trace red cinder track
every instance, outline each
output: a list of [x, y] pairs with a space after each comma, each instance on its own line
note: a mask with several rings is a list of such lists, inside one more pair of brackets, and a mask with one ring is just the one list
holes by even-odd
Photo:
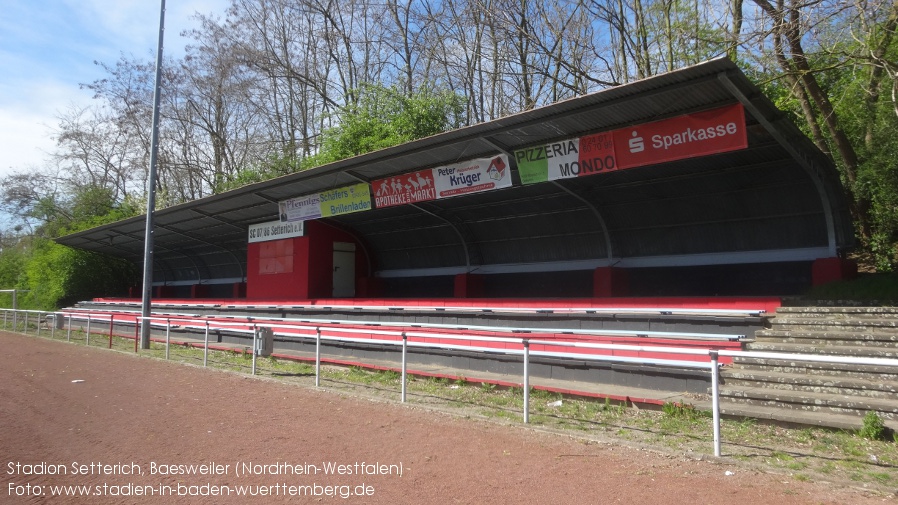
[[[334, 392], [286, 384], [26, 336], [0, 333], [4, 351], [0, 358], [0, 449], [3, 479], [0, 495], [1, 503], [318, 503], [317, 497], [115, 497], [65, 498], [10, 496], [27, 483], [49, 493], [51, 485], [124, 486], [212, 486], [263, 485], [275, 492], [281, 486], [368, 486], [374, 496], [320, 499], [323, 503], [395, 504], [555, 504], [611, 503], [642, 504], [674, 503], [805, 504], [831, 503], [858, 504], [882, 502], [845, 489], [793, 480], [786, 476], [757, 473], [726, 460], [713, 461], [664, 456], [619, 445], [591, 443], [533, 431], [524, 427], [460, 418], [416, 408], [349, 397]], [[306, 468], [331, 464], [363, 464], [402, 465], [402, 475], [235, 475], [235, 466], [245, 463], [283, 470], [283, 463]], [[144, 475], [11, 475], [9, 464], [73, 466], [102, 463], [97, 469], [140, 468]], [[215, 475], [149, 475], [151, 465], [210, 465], [228, 465], [226, 473]]]

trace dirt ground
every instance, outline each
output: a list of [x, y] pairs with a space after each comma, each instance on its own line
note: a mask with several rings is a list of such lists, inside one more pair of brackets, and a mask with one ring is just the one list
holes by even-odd
[[[761, 473], [729, 460], [698, 460], [661, 454], [617, 444], [588, 442], [516, 426], [458, 417], [404, 405], [348, 396], [325, 389], [317, 389], [26, 336], [0, 333], [5, 352], [0, 357], [0, 503], [249, 503], [478, 504], [656, 504], [676, 502], [694, 504], [847, 504], [894, 503], [896, 498], [866, 495], [860, 490], [819, 483], [795, 481], [784, 475]], [[62, 496], [67, 491], [91, 496]]]

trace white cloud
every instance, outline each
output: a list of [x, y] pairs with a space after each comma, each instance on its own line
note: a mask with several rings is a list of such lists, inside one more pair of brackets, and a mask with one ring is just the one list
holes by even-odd
[[[0, 177], [9, 172], [10, 168], [23, 169], [43, 166], [47, 157], [45, 153], [53, 148], [52, 129], [57, 123], [57, 116], [71, 107], [87, 105], [91, 100], [89, 91], [80, 89], [79, 84], [88, 83], [103, 77], [102, 70], [92, 63], [96, 61], [112, 64], [123, 54], [149, 60], [155, 57], [159, 23], [160, 1], [146, 0], [3, 0], [3, 14], [0, 18]], [[165, 23], [165, 56], [181, 56], [186, 41], [177, 34], [194, 25], [193, 14], [198, 11], [205, 14], [223, 15], [230, 2], [226, 0], [167, 0]]]

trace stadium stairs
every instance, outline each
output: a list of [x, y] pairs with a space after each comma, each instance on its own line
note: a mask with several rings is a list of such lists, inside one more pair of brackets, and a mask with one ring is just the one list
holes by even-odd
[[[732, 365], [723, 368], [721, 375], [721, 411], [723, 415], [769, 419], [787, 424], [816, 425], [847, 429], [861, 428], [863, 417], [869, 412], [876, 412], [890, 429], [898, 431], [898, 368], [801, 362], [735, 357]], [[885, 358], [898, 358], [898, 307], [787, 307], [777, 308], [769, 329], [757, 331], [753, 341], [744, 342], [744, 348], [749, 351]]]

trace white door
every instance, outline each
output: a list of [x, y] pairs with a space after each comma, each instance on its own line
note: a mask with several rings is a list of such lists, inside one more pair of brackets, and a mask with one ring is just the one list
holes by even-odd
[[333, 257], [333, 297], [338, 298], [355, 297], [355, 243], [334, 242]]

